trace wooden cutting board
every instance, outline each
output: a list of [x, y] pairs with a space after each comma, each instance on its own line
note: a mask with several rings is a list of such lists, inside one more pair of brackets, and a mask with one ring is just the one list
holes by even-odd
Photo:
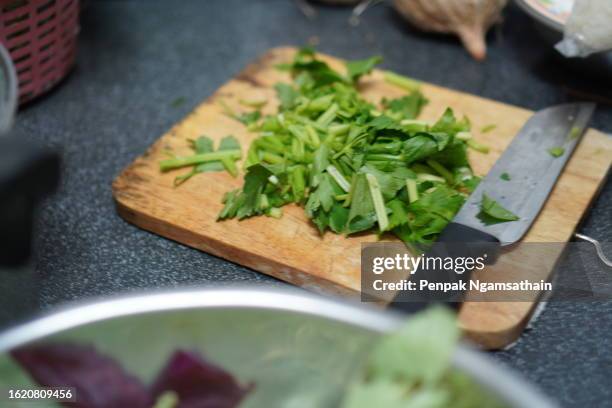
[[[273, 85], [280, 80], [289, 81], [287, 74], [276, 71], [274, 65], [292, 60], [295, 48], [277, 48], [269, 51], [224, 85], [186, 117], [172, 128], [122, 172], [113, 182], [113, 192], [119, 214], [128, 221], [147, 230], [313, 291], [358, 297], [360, 288], [360, 243], [376, 241], [376, 235], [364, 235], [348, 238], [330, 233], [320, 236], [300, 207], [290, 206], [284, 208], [284, 216], [279, 220], [264, 217], [216, 222], [216, 217], [222, 207], [221, 198], [225, 192], [242, 185], [242, 177], [235, 179], [225, 172], [199, 174], [180, 187], [173, 187], [173, 179], [188, 169], [161, 174], [158, 163], [170, 151], [178, 155], [191, 154], [187, 140], [204, 134], [216, 140], [230, 134], [239, 139], [245, 151], [256, 134], [248, 132], [242, 124], [224, 115], [219, 100], [239, 111], [245, 111], [238, 100], [267, 98], [269, 102], [262, 113], [274, 113], [277, 105]], [[590, 129], [569, 163], [537, 220], [524, 239], [529, 242], [567, 242], [606, 177], [612, 158], [612, 138]], [[465, 114], [471, 119], [476, 139], [492, 148], [489, 155], [471, 151], [471, 162], [476, 173], [484, 176], [532, 113], [527, 110], [425, 83], [422, 90], [430, 101], [422, 115], [423, 120], [436, 120], [449, 105], [460, 115]], [[536, 305], [537, 299], [527, 302], [469, 302], [460, 311], [460, 322], [468, 336], [487, 348], [501, 348], [517, 339]], [[384, 82], [380, 71], [362, 80], [360, 87], [364, 96], [374, 102], [403, 95], [403, 91]], [[560, 250], [547, 258], [534, 263], [530, 271], [533, 280], [549, 279]], [[496, 268], [512, 268], [512, 253], [503, 256]], [[494, 123], [497, 129], [486, 134], [479, 134], [479, 128]], [[341, 60], [323, 56], [336, 69], [343, 69]], [[487, 273], [482, 273], [482, 279], [487, 279]]]

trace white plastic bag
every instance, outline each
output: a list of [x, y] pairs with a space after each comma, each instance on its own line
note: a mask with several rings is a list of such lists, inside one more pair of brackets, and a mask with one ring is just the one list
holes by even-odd
[[565, 57], [585, 57], [594, 53], [610, 50], [612, 50], [612, 0], [575, 0], [571, 15], [565, 26], [564, 39], [555, 46]]

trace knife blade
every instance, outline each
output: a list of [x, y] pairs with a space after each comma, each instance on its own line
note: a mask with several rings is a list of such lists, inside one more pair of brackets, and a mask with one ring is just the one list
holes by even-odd
[[[493, 236], [499, 240], [502, 245], [508, 245], [517, 242], [527, 232], [552, 190], [558, 178], [579, 142], [595, 109], [595, 105], [591, 103], [576, 103], [556, 106], [539, 111], [530, 118], [454, 218], [453, 222], [477, 229]], [[478, 218], [483, 193], [494, 199], [504, 207], [521, 218], [517, 221], [485, 226]], [[548, 150], [561, 147], [564, 151], [560, 157], [554, 157]], [[510, 180], [504, 182], [500, 178], [504, 172], [510, 175]]]
[[[487, 175], [479, 184], [450, 223], [440, 235], [437, 242], [425, 256], [475, 257], [479, 254], [488, 253], [490, 263], [495, 262], [499, 247], [512, 244], [520, 240], [530, 228], [554, 187], [557, 180], [585, 132], [595, 109], [595, 103], [573, 103], [551, 107], [537, 112], [529, 119], [494, 165]], [[481, 211], [481, 204], [484, 193], [520, 218], [516, 221], [485, 225], [478, 216]], [[459, 302], [463, 296], [463, 291], [454, 291], [438, 299], [430, 297], [424, 301], [410, 293], [400, 291], [390, 306], [408, 311], [418, 310], [431, 301], [439, 300]], [[460, 275], [446, 271], [427, 270], [419, 278], [434, 282], [456, 282], [469, 280], [469, 270]], [[560, 147], [564, 153], [557, 157], [549, 151]], [[511, 176], [506, 182], [500, 178], [505, 173]], [[422, 301], [419, 305], [413, 303], [415, 299]], [[420, 276], [418, 269], [412, 277]], [[454, 245], [444, 246], [446, 242]]]

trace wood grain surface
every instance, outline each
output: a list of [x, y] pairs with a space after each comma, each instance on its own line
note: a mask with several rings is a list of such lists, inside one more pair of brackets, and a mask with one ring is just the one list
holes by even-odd
[[[284, 216], [279, 220], [264, 217], [216, 222], [216, 217], [222, 207], [221, 198], [225, 192], [241, 186], [243, 177], [235, 178], [224, 172], [197, 175], [176, 189], [172, 180], [186, 169], [161, 174], [158, 163], [170, 152], [179, 155], [191, 154], [187, 139], [206, 135], [217, 141], [227, 135], [233, 135], [241, 142], [244, 152], [256, 135], [247, 131], [243, 125], [223, 114], [220, 100], [238, 111], [246, 111], [238, 100], [267, 98], [270, 102], [263, 108], [263, 113], [274, 113], [278, 107], [273, 86], [277, 81], [289, 81], [288, 75], [273, 68], [276, 64], [291, 61], [295, 48], [277, 48], [269, 51], [228, 82], [171, 129], [121, 173], [113, 182], [113, 193], [119, 214], [128, 221], [144, 229], [313, 291], [358, 298], [360, 289], [360, 243], [377, 241], [375, 235], [361, 235], [348, 238], [330, 233], [320, 236], [301, 208], [291, 205], [284, 208]], [[565, 169], [545, 206], [525, 238], [525, 242], [565, 242], [569, 240], [607, 175], [612, 158], [612, 144], [609, 137], [595, 130], [589, 130]], [[466, 114], [473, 124], [474, 136], [478, 141], [492, 147], [489, 155], [470, 151], [471, 162], [476, 174], [484, 176], [532, 113], [527, 110], [429, 84], [423, 84], [423, 91], [430, 101], [420, 118], [435, 121], [449, 105], [460, 115]], [[529, 319], [538, 299], [518, 302], [466, 302], [460, 313], [460, 321], [466, 335], [486, 348], [500, 348], [516, 340]], [[392, 98], [404, 95], [403, 91], [384, 82], [379, 71], [361, 80], [360, 90], [367, 99], [378, 103], [382, 97]], [[532, 280], [549, 279], [561, 250], [530, 264], [527, 270]], [[503, 256], [494, 268], [502, 274], [514, 274], [520, 250], [519, 246]], [[323, 56], [334, 68], [343, 69], [341, 60]], [[489, 124], [496, 124], [496, 129], [483, 135], [478, 130]], [[495, 279], [489, 268], [479, 274], [482, 280]]]

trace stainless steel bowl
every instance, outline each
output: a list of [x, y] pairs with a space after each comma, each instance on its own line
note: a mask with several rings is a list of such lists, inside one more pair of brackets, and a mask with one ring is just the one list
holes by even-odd
[[[598, 81], [603, 89], [612, 84], [612, 52], [601, 52], [585, 58], [565, 58], [559, 53], [556, 61], [565, 65], [572, 70], [573, 74], [580, 78], [589, 78], [592, 80]], [[563, 39], [563, 34], [565, 26], [564, 17], [554, 18], [544, 13], [533, 5], [534, 0], [515, 0], [515, 3], [533, 19], [536, 28], [540, 36], [548, 46], [552, 48], [556, 44]]]
[[[27, 377], [8, 357], [7, 351], [34, 341], [72, 341], [92, 344], [99, 350], [119, 360], [126, 369], [149, 382], [175, 348], [195, 349], [227, 369], [241, 380], [257, 382], [256, 391], [244, 402], [243, 407], [336, 407], [346, 384], [350, 382], [372, 345], [384, 333], [396, 330], [404, 319], [397, 314], [340, 302], [294, 290], [254, 289], [207, 289], [125, 297], [66, 309], [15, 328], [0, 335], [0, 387], [32, 386]], [[538, 408], [556, 407], [551, 401], [517, 375], [495, 363], [488, 356], [461, 345], [456, 351], [453, 363], [455, 367], [467, 373], [511, 407]]]
[[533, 18], [543, 25], [547, 27], [551, 30], [553, 30], [561, 35], [564, 29], [564, 24], [561, 17], [553, 18], [555, 16], [550, 16], [539, 10], [534, 5], [532, 0], [515, 0], [516, 3], [527, 13]]
[[0, 136], [8, 132], [11, 127], [17, 104], [18, 94], [18, 84], [14, 66], [8, 52], [1, 43], [0, 45]]

